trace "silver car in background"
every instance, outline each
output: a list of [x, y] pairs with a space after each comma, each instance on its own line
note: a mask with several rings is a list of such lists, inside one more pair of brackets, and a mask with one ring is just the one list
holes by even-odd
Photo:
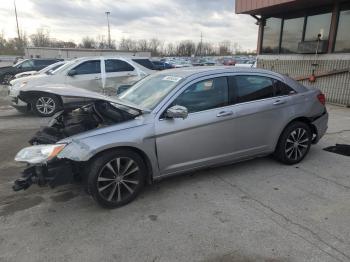
[[[308, 153], [312, 143], [317, 143], [327, 130], [328, 116], [325, 105], [325, 96], [317, 89], [307, 88], [286, 76], [272, 72], [258, 69], [225, 67], [203, 67], [199, 68], [186, 68], [163, 71], [147, 77], [130, 88], [117, 99], [101, 96], [96, 97], [90, 104], [72, 112], [60, 112], [54, 117], [49, 126], [39, 131], [31, 141], [33, 146], [22, 149], [14, 160], [28, 163], [29, 167], [24, 170], [22, 178], [15, 181], [14, 190], [26, 189], [33, 183], [55, 186], [79, 179], [95, 200], [104, 207], [112, 208], [127, 204], [135, 198], [145, 184], [170, 176], [212, 166], [220, 165], [273, 154], [278, 161], [290, 165], [299, 163]], [[86, 91], [80, 94], [90, 99], [94, 98]], [[79, 96], [79, 90], [70, 93], [75, 96]], [[54, 88], [47, 91], [55, 93]]]

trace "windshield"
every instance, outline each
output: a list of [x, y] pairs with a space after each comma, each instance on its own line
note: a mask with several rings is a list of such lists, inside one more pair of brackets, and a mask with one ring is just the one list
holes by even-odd
[[55, 70], [59, 68], [63, 65], [64, 65], [64, 62], [57, 62], [59, 63], [55, 63], [46, 67], [39, 71], [39, 74], [45, 74], [43, 73], [50, 74]]
[[50, 74], [55, 74], [66, 69], [67, 68], [76, 63], [81, 60], [75, 59], [74, 60], [67, 62], [63, 65], [53, 71], [50, 72]]
[[141, 107], [150, 109], [154, 109], [165, 96], [178, 84], [182, 77], [173, 76], [169, 76], [162, 74], [161, 75], [155, 74], [157, 75], [152, 75], [145, 78], [134, 85], [126, 91], [120, 95], [120, 99], [130, 102]]

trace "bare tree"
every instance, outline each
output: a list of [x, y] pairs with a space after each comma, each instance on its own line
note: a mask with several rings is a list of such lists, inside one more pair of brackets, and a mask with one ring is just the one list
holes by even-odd
[[96, 48], [96, 43], [94, 39], [88, 36], [87, 36], [83, 38], [82, 37], [82, 41], [80, 45], [79, 46], [79, 47], [86, 48]]
[[122, 38], [119, 44], [119, 48], [120, 50], [129, 51], [136, 51], [137, 49], [137, 43], [136, 41], [129, 38]]
[[149, 47], [152, 55], [155, 56], [159, 55], [161, 51], [163, 46], [163, 42], [156, 38], [153, 38], [149, 40]]
[[221, 56], [230, 55], [231, 53], [231, 45], [230, 41], [226, 41], [228, 40], [221, 42], [219, 44], [219, 55]]
[[150, 49], [148, 41], [149, 40], [143, 39], [139, 40], [137, 42], [137, 50], [140, 51], [149, 51]]
[[31, 35], [30, 38], [33, 45], [33, 46], [38, 47], [49, 47], [51, 43], [49, 35], [49, 30], [43, 28], [39, 28], [36, 33]]
[[177, 55], [180, 56], [193, 56], [191, 55], [195, 54], [196, 48], [196, 46], [194, 42], [190, 40], [183, 40], [185, 41], [181, 41], [177, 47]]

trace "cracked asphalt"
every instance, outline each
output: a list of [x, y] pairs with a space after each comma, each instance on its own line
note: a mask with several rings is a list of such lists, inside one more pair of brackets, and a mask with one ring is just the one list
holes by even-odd
[[350, 261], [350, 158], [321, 150], [336, 143], [350, 144], [350, 109], [329, 105], [330, 120], [328, 133], [317, 145], [313, 146], [309, 154], [303, 162], [294, 166], [285, 166], [268, 157], [171, 178], [147, 187], [136, 201], [120, 209], [106, 210], [100, 208], [76, 184], [53, 189], [33, 187], [23, 192], [13, 192], [11, 186], [21, 169], [21, 165], [14, 162], [13, 158], [40, 125], [44, 125], [48, 120], [22, 114], [11, 108], [4, 88], [0, 87], [0, 261], [24, 261], [28, 262], [51, 261], [200, 261], [208, 262], [225, 261], [241, 262], [246, 261], [318, 261]]

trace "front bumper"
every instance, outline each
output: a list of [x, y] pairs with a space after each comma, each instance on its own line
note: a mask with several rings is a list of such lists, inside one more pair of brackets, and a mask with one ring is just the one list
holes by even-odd
[[21, 111], [29, 111], [30, 109], [30, 108], [29, 104], [25, 102], [17, 97], [12, 97], [11, 101], [11, 105], [15, 108]]
[[33, 184], [37, 184], [39, 186], [44, 186], [48, 185], [52, 188], [62, 185], [72, 183], [74, 180], [73, 167], [70, 161], [63, 160], [59, 160], [43, 165], [36, 165], [28, 166], [22, 173], [20, 178], [14, 181], [13, 190], [15, 191], [24, 190], [28, 188]]

